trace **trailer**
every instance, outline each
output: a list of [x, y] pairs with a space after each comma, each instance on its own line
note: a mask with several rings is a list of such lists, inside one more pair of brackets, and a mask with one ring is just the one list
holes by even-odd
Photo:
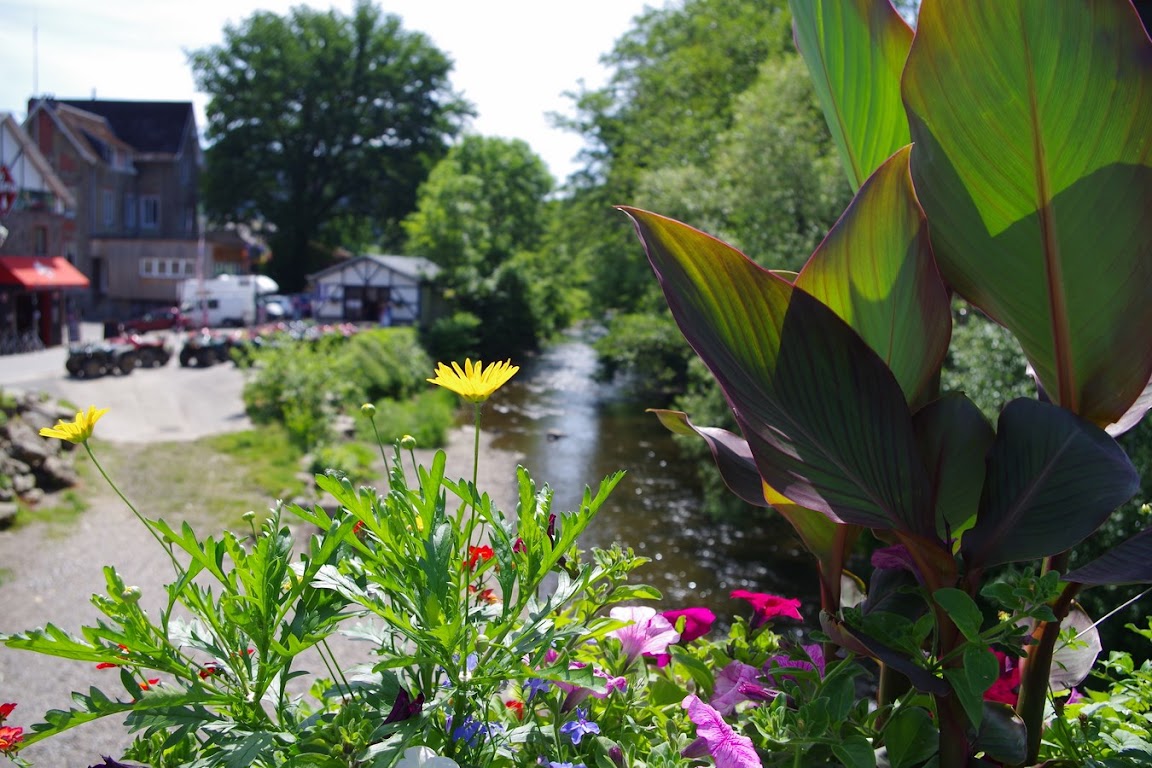
[[181, 310], [190, 325], [212, 327], [227, 326], [238, 327], [255, 323], [259, 296], [278, 292], [278, 285], [267, 276], [241, 275], [220, 275], [211, 279], [191, 279], [183, 281], [180, 285]]

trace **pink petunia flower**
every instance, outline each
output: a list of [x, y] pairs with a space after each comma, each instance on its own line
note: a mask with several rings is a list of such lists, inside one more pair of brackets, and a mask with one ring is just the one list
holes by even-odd
[[683, 700], [682, 705], [688, 712], [689, 718], [697, 727], [697, 739], [682, 752], [682, 756], [692, 758], [710, 755], [714, 760], [717, 768], [762, 768], [762, 763], [749, 738], [734, 731], [723, 719], [718, 711], [702, 701], [693, 693]]
[[[680, 626], [680, 620], [683, 619], [683, 628], [680, 632], [680, 643], [688, 643], [705, 635], [710, 631], [715, 620], [715, 616], [710, 609], [702, 607], [689, 607], [689, 608], [666, 611], [660, 614], [675, 627]], [[645, 654], [655, 659], [657, 667], [664, 668], [670, 661], [670, 654], [666, 653], [659, 654]]]
[[709, 704], [722, 715], [732, 715], [737, 705], [745, 701], [761, 701], [772, 700], [778, 693], [759, 680], [760, 670], [756, 668], [738, 661], [732, 661], [716, 676], [714, 694]]
[[630, 664], [642, 654], [662, 654], [666, 652], [667, 647], [680, 639], [680, 635], [666, 618], [660, 615], [651, 607], [617, 607], [610, 611], [611, 618], [630, 622], [628, 625], [612, 631], [608, 634], [615, 637], [621, 642], [626, 658], [626, 665]]
[[784, 616], [799, 620], [803, 618], [799, 612], [801, 602], [796, 599], [786, 598], [766, 593], [751, 592], [746, 590], [738, 589], [731, 592], [730, 597], [748, 601], [754, 609], [754, 615], [750, 626], [757, 628], [769, 620], [778, 616]]
[[984, 700], [999, 702], [1015, 707], [1018, 701], [1018, 689], [1021, 682], [1021, 670], [1018, 658], [1006, 654], [1000, 651], [992, 651], [997, 660], [1000, 671], [998, 678], [984, 694]]

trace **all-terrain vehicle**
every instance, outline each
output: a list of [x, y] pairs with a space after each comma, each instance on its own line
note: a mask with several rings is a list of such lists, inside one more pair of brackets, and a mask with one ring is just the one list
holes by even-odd
[[219, 362], [227, 362], [230, 358], [232, 344], [228, 337], [211, 333], [206, 330], [188, 334], [184, 344], [179, 354], [179, 362], [182, 367], [207, 367]]
[[137, 360], [140, 367], [149, 368], [166, 366], [173, 354], [172, 346], [164, 338], [157, 336], [144, 336], [136, 334], [106, 340], [110, 343], [131, 345], [136, 351]]
[[117, 373], [124, 375], [131, 374], [140, 362], [136, 349], [132, 344], [106, 340], [101, 342], [78, 344], [71, 345], [65, 365], [67, 372], [76, 378], [97, 378], [106, 374]]

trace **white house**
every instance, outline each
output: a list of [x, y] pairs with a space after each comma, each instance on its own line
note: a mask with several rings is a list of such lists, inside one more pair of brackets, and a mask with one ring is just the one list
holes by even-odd
[[439, 272], [439, 266], [424, 258], [393, 255], [366, 255], [353, 258], [308, 276], [313, 303], [313, 315], [317, 320], [379, 323], [383, 325], [410, 325], [428, 320], [432, 307], [432, 293], [430, 282]]

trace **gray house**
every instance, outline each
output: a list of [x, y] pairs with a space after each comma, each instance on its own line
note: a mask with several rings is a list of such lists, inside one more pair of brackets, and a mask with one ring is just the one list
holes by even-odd
[[353, 258], [308, 276], [309, 292], [313, 298], [313, 316], [320, 321], [370, 322], [385, 325], [400, 325], [427, 324], [432, 317], [434, 298], [431, 283], [439, 271], [439, 266], [424, 258], [393, 255], [366, 255]]

